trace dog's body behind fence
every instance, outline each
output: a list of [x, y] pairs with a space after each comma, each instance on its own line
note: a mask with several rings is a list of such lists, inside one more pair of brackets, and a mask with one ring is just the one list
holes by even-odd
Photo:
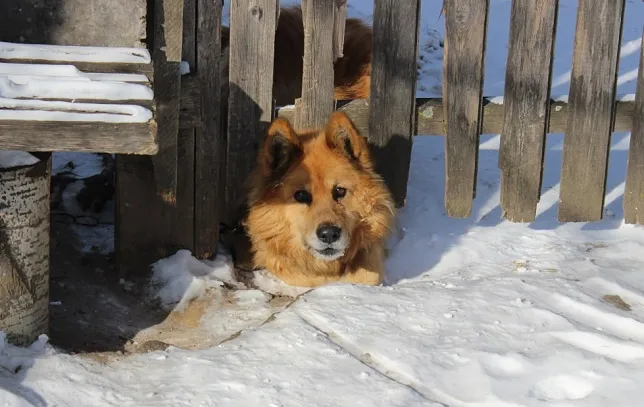
[[[299, 6], [281, 8], [275, 38], [274, 75], [273, 96], [278, 106], [293, 104], [295, 100], [300, 97], [302, 89], [302, 81], [304, 46], [304, 32], [302, 11]], [[335, 100], [368, 99], [370, 92], [372, 37], [372, 29], [359, 19], [349, 18], [346, 21], [345, 38], [343, 56], [336, 61], [334, 67]], [[222, 26], [222, 66], [223, 86], [228, 86], [228, 59], [230, 32], [228, 27]]]

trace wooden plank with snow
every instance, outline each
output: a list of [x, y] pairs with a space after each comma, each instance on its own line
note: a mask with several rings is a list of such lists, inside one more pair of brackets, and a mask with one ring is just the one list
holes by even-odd
[[[135, 69], [118, 72], [99, 69], [116, 61], [125, 65], [149, 61], [149, 56], [145, 50], [101, 47], [66, 47], [0, 43], [0, 59], [11, 62], [0, 62], [0, 149], [9, 150], [96, 152], [152, 155], [157, 152], [154, 92], [146, 75]], [[97, 68], [95, 72], [85, 72], [72, 64], [79, 61], [90, 62]], [[55, 56], [60, 56], [63, 60], [56, 60]], [[26, 58], [38, 58], [36, 62]]]
[[526, 2], [521, 0], [513, 0], [510, 28], [510, 39], [507, 64], [504, 97], [504, 121], [499, 152], [499, 166], [501, 170], [501, 204], [504, 217], [510, 221], [525, 222], [533, 221], [536, 217], [536, 209], [540, 196], [543, 165], [543, 154], [548, 117], [553, 56], [558, 0], [538, 0]]
[[637, 224], [644, 225], [644, 41], [642, 41], [641, 46], [640, 60], [637, 83], [636, 100], [636, 109], [633, 115], [633, 127], [631, 132], [628, 163], [624, 195], [624, 213], [625, 223], [630, 224]]
[[[297, 103], [295, 127], [302, 129], [323, 127], [332, 113], [334, 105], [334, 55], [339, 47], [335, 44], [337, 37], [334, 20], [336, 13], [336, 0], [303, 0], [302, 5], [304, 32], [304, 43], [302, 87], [301, 99]], [[337, 22], [338, 26], [344, 27], [345, 21]]]
[[609, 148], [613, 118], [618, 61], [625, 1], [583, 0], [578, 8], [570, 86], [570, 109], [563, 146], [560, 202], [558, 208], [558, 219], [562, 222], [598, 221], [602, 219], [605, 195]]
[[11, 63], [45, 64], [52, 65], [72, 65], [84, 72], [131, 73], [143, 74], [150, 78], [152, 77], [153, 69], [150, 53], [144, 48], [94, 46], [23, 44], [4, 42], [0, 41], [0, 62]]
[[375, 2], [373, 22], [372, 72], [370, 96], [371, 103], [368, 138], [372, 147], [377, 171], [384, 179], [393, 196], [397, 207], [404, 207], [407, 191], [407, 185], [411, 156], [412, 140], [415, 124], [415, 104], [420, 6], [420, 0], [410, 0], [403, 2], [396, 0], [383, 0]]
[[274, 42], [279, 4], [278, 0], [239, 0], [231, 3], [230, 12], [230, 40], [228, 131], [225, 185], [225, 197], [226, 207], [221, 221], [234, 228], [241, 219], [245, 193], [243, 186], [255, 164], [257, 151], [264, 138], [267, 129], [273, 117], [273, 98], [272, 94], [273, 76], [273, 69], [265, 69], [274, 66]]
[[485, 49], [489, 0], [453, 0], [445, 3], [445, 17], [446, 31], [444, 47], [444, 69], [443, 94], [447, 136], [445, 144], [446, 175], [445, 204], [448, 217], [465, 218], [470, 216], [476, 189], [479, 138], [481, 129], [482, 101], [482, 94], [484, 71]]

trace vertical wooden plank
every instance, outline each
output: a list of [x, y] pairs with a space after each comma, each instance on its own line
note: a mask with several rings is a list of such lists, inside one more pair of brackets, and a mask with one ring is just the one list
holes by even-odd
[[569, 113], [564, 141], [560, 199], [558, 217], [561, 222], [597, 221], [602, 219], [606, 181], [609, 147], [614, 116], [614, 105], [619, 53], [625, 0], [580, 0], [578, 9], [569, 98]]
[[347, 6], [347, 0], [335, 0], [334, 16], [334, 20], [333, 47], [334, 63], [338, 59], [343, 57], [344, 39], [346, 26]]
[[[173, 180], [176, 176], [177, 131], [166, 133], [165, 143], [175, 154], [174, 159], [167, 149], [165, 157], [124, 155], [116, 155], [116, 202], [115, 225], [115, 252], [119, 275], [128, 279], [148, 275], [150, 264], [169, 254], [170, 249], [178, 247], [176, 239], [182, 239], [176, 234], [173, 226], [177, 207], [173, 201]], [[155, 100], [160, 101], [167, 101], [170, 105], [159, 103], [159, 114], [163, 115], [158, 124], [162, 128], [172, 127], [174, 112], [178, 112], [178, 106], [173, 106], [173, 94], [179, 99], [180, 83], [171, 79], [178, 77], [182, 47], [181, 43], [183, 4], [181, 0], [169, 0], [165, 5], [157, 1], [147, 2], [149, 7], [148, 36], [154, 49], [166, 44], [170, 47], [165, 50], [165, 54], [152, 51], [155, 65], [161, 70], [155, 80]], [[120, 26], [114, 26], [113, 31], [117, 32], [125, 28]], [[94, 2], [93, 8], [98, 6], [98, 0]], [[129, 45], [119, 43], [106, 45]], [[168, 21], [163, 15], [167, 11]], [[170, 171], [160, 170], [163, 166]], [[170, 195], [162, 193], [170, 191]], [[126, 11], [120, 15], [127, 15]]]
[[208, 258], [215, 255], [219, 233], [220, 211], [220, 198], [223, 194], [221, 179], [222, 163], [220, 159], [222, 149], [226, 145], [221, 126], [221, 108], [222, 98], [220, 82], [222, 0], [198, 0], [197, 49], [197, 69], [201, 92], [201, 110], [202, 126], [196, 133], [195, 172], [195, 249], [197, 257]]
[[527, 222], [535, 219], [537, 206], [540, 197], [545, 138], [548, 120], [551, 76], [558, 4], [558, 0], [535, 0], [531, 1], [513, 0], [510, 28], [510, 39], [506, 71], [504, 98], [504, 117], [499, 156], [499, 166], [502, 172], [501, 201], [504, 217], [511, 221]]
[[449, 217], [465, 218], [470, 216], [476, 185], [479, 139], [481, 127], [482, 98], [487, 20], [489, 0], [450, 0], [445, 3], [445, 14], [446, 32], [444, 46], [444, 71], [443, 94], [446, 123], [446, 138], [445, 142], [446, 172], [445, 207]]
[[223, 220], [227, 225], [235, 227], [241, 219], [245, 202], [245, 185], [247, 178], [255, 163], [257, 151], [267, 129], [274, 115], [272, 94], [274, 55], [274, 43], [279, 3], [277, 0], [236, 0], [231, 2], [230, 17], [229, 96], [227, 153], [225, 190], [226, 208]]
[[316, 128], [324, 126], [333, 111], [334, 100], [334, 41], [335, 33], [334, 20], [336, 0], [302, 0], [302, 7], [304, 31], [304, 50], [301, 103], [298, 103], [295, 124], [296, 128]]
[[155, 0], [153, 44], [154, 81], [155, 99], [157, 108], [156, 119], [158, 126], [157, 141], [160, 149], [153, 159], [157, 193], [170, 205], [176, 205], [177, 171], [177, 140], [179, 128], [179, 120], [180, 88], [181, 83], [180, 66], [182, 50], [183, 20], [183, 0]]
[[[174, 228], [177, 244], [181, 247], [195, 252], [195, 161], [195, 129], [181, 129], [178, 136], [177, 159], [177, 199]], [[189, 64], [191, 71], [189, 75], [193, 77], [196, 66], [197, 0], [184, 0], [182, 60]]]
[[374, 5], [373, 24], [372, 71], [369, 122], [369, 138], [375, 158], [377, 171], [382, 175], [391, 192], [398, 207], [404, 206], [406, 196], [413, 135], [416, 115], [415, 107], [420, 0], [408, 0], [404, 2], [396, 0], [376, 0]]
[[644, 225], [644, 41], [642, 41], [638, 78], [635, 102], [636, 102], [636, 109], [633, 116], [633, 125], [631, 133], [628, 163], [624, 196], [624, 211], [625, 223], [630, 224], [637, 224]]

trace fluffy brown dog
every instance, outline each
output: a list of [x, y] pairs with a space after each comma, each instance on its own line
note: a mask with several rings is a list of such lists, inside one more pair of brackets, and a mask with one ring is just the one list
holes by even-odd
[[[301, 6], [293, 6], [280, 9], [279, 18], [275, 36], [274, 77], [273, 97], [278, 107], [294, 103], [295, 99], [301, 96], [304, 48], [304, 32]], [[372, 29], [359, 19], [347, 18], [345, 28], [345, 40], [343, 52], [344, 56], [336, 61], [334, 68], [335, 99], [339, 100], [360, 99], [368, 99], [370, 92], [372, 36]], [[228, 79], [229, 47], [229, 28], [224, 26], [222, 30], [222, 74], [225, 87]], [[224, 95], [227, 93], [224, 87]]]
[[302, 287], [313, 287], [336, 281], [377, 285], [383, 281], [385, 241], [394, 220], [394, 204], [387, 187], [374, 170], [366, 139], [360, 135], [351, 120], [342, 112], [334, 112], [330, 118], [325, 129], [296, 132], [287, 120], [280, 118], [274, 120], [267, 133], [267, 137], [258, 158], [258, 164], [251, 178], [251, 187], [248, 201], [249, 211], [245, 224], [252, 246], [254, 268], [265, 268], [287, 284]]

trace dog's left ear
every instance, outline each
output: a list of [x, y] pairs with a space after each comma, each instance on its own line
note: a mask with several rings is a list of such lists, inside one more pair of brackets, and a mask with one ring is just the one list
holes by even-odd
[[368, 152], [366, 138], [360, 135], [357, 129], [349, 117], [343, 111], [335, 111], [330, 117], [327, 125], [326, 134], [327, 143], [329, 147], [346, 155], [349, 159], [363, 162], [367, 157]]

